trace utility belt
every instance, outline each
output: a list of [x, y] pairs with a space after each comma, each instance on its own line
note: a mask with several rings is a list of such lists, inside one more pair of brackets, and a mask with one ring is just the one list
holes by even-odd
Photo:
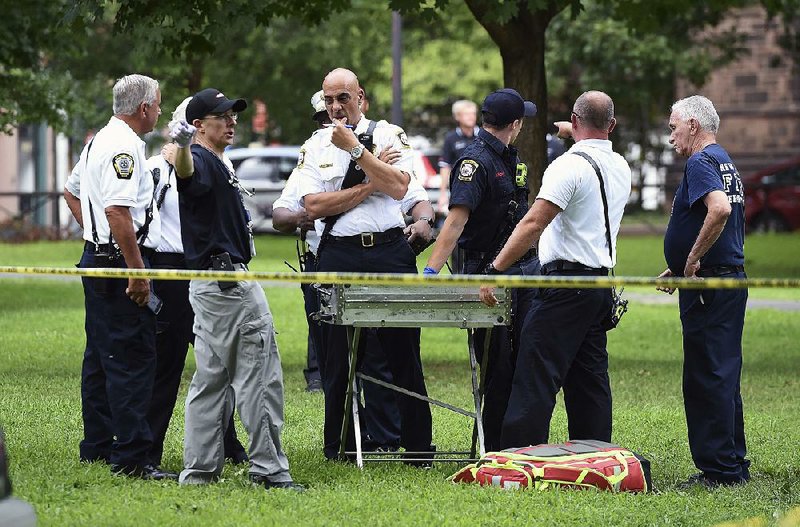
[[[108, 263], [112, 264], [122, 258], [122, 253], [119, 247], [113, 244], [96, 244], [86, 240], [83, 250], [92, 252], [97, 257], [105, 257]], [[140, 255], [151, 260], [156, 250], [139, 245]]]
[[151, 265], [154, 267], [163, 267], [179, 269], [186, 269], [185, 257], [183, 253], [161, 252], [156, 251], [154, 255], [150, 259]]
[[590, 267], [586, 265], [574, 262], [563, 260], [555, 260], [542, 266], [541, 270], [542, 275], [546, 275], [561, 272], [577, 272], [585, 274], [598, 275], [603, 275], [607, 276], [609, 271], [608, 268], [603, 267], [597, 268]]
[[744, 272], [744, 266], [740, 265], [719, 265], [706, 268], [701, 268], [696, 274], [701, 277], [715, 277]]
[[330, 236], [330, 241], [333, 242], [359, 246], [364, 248], [368, 248], [392, 242], [403, 237], [403, 229], [400, 227], [395, 227], [382, 232], [367, 232], [349, 236]]

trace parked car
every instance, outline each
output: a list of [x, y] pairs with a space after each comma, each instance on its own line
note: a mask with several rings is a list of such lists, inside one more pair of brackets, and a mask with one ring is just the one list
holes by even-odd
[[274, 232], [271, 222], [272, 214], [272, 205], [279, 197], [292, 170], [296, 167], [301, 146], [270, 146], [266, 147], [232, 149], [226, 152], [233, 164], [238, 178], [243, 187], [254, 194], [253, 196], [243, 195], [245, 205], [251, 213], [255, 232]]
[[773, 231], [784, 231], [800, 229], [800, 156], [763, 169], [743, 179], [745, 194], [745, 210], [746, 224], [749, 230], [758, 232]]

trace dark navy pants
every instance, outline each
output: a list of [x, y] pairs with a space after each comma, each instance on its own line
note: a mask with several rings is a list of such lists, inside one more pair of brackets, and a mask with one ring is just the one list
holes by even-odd
[[[338, 456], [344, 412], [351, 410], [344, 408], [347, 386], [349, 351], [345, 327], [325, 324], [323, 328], [323, 345], [318, 349], [325, 399], [324, 450], [326, 458], [333, 459]], [[416, 257], [408, 244], [402, 237], [392, 241], [366, 248], [356, 244], [332, 240], [324, 246], [318, 264], [319, 271], [348, 271], [371, 272], [416, 273]], [[420, 355], [420, 330], [416, 328], [380, 328], [375, 330], [375, 336], [387, 362], [395, 385], [423, 395], [427, 395], [422, 370]], [[400, 445], [410, 451], [429, 451], [431, 446], [432, 428], [430, 407], [427, 402], [401, 395], [395, 398], [399, 412], [401, 425]], [[359, 363], [367, 360], [365, 352], [368, 339], [362, 332]], [[353, 451], [355, 445], [353, 431], [350, 426], [346, 448]]]
[[[680, 315], [683, 331], [684, 364], [683, 373], [683, 391], [690, 449], [694, 463], [708, 479], [726, 483], [749, 480], [749, 462], [746, 458], [746, 446], [740, 385], [742, 362], [742, 334], [748, 293], [746, 289], [721, 289], [717, 290], [679, 290]], [[745, 278], [745, 273], [733, 273], [725, 277]]]
[[[153, 443], [149, 456], [151, 463], [161, 465], [164, 443], [168, 427], [174, 411], [189, 344], [194, 342], [193, 328], [194, 316], [189, 300], [189, 280], [152, 280], [153, 290], [164, 303], [157, 317], [156, 334], [156, 345], [157, 357], [155, 377], [151, 402], [147, 416], [153, 437]], [[158, 269], [186, 269], [182, 255], [173, 253], [155, 253], [152, 267]], [[225, 457], [231, 457], [240, 452], [244, 452], [244, 448], [236, 437], [232, 414], [224, 435]]]
[[[551, 418], [559, 390], [563, 388], [570, 439], [591, 439], [610, 441], [612, 428], [611, 393], [609, 381], [606, 331], [601, 326], [601, 322], [611, 308], [612, 298], [609, 289], [567, 289], [547, 288], [540, 291], [525, 319], [508, 406], [502, 426], [501, 449], [547, 443]], [[550, 273], [567, 275], [587, 274], [587, 271]]]
[[[503, 420], [507, 410], [524, 320], [537, 294], [538, 289], [511, 289], [512, 315], [512, 326], [495, 326], [492, 331], [486, 370], [484, 374], [484, 400], [483, 409], [484, 443], [487, 451], [501, 450], [501, 433]], [[514, 264], [503, 275], [540, 275], [539, 258], [533, 257]], [[486, 329], [475, 329], [474, 334], [474, 341], [478, 363], [482, 362], [486, 333]], [[475, 274], [482, 260], [467, 260], [463, 272], [467, 274]]]
[[[108, 279], [83, 277], [86, 310], [85, 329], [87, 342], [83, 360], [81, 390], [84, 437], [80, 444], [80, 459], [87, 461], [107, 461], [123, 467], [139, 467], [148, 463], [148, 456], [152, 443], [152, 435], [146, 417], [150, 402], [156, 363], [155, 338], [155, 315], [146, 307], [138, 307], [125, 293], [128, 279]], [[93, 250], [84, 250], [79, 267], [84, 268], [97, 267]], [[106, 292], [97, 287], [102, 280], [106, 283]], [[126, 267], [121, 257], [118, 267]], [[149, 261], [144, 256], [145, 266]]]
[[[365, 450], [374, 450], [380, 448], [397, 448], [400, 443], [400, 419], [395, 392], [370, 382], [359, 383], [364, 396], [364, 405], [360, 412], [362, 427], [363, 446]], [[309, 329], [309, 345], [307, 367], [304, 371], [307, 383], [315, 377], [321, 378], [316, 351], [322, 344], [322, 324], [311, 319], [310, 315], [320, 309], [318, 293], [308, 284], [302, 284], [305, 306]], [[392, 384], [392, 378], [388, 363], [374, 329], [363, 328], [361, 336], [364, 347], [359, 371], [370, 376]], [[316, 259], [312, 253], [306, 253], [305, 268], [308, 272], [316, 272]]]

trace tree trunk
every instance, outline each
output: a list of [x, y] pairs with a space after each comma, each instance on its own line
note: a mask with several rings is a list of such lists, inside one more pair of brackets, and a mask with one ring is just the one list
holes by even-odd
[[546, 135], [548, 126], [547, 95], [545, 68], [545, 35], [547, 27], [552, 18], [570, 4], [570, 0], [550, 0], [547, 8], [533, 11], [529, 10], [527, 0], [519, 1], [517, 14], [502, 24], [497, 22], [488, 3], [482, 0], [465, 0], [467, 5], [477, 20], [487, 31], [498, 47], [502, 57], [504, 73], [504, 87], [514, 88], [527, 100], [532, 100], [537, 106], [538, 110], [536, 118], [525, 120], [523, 129], [516, 141], [522, 161], [528, 164], [529, 187], [533, 196], [538, 191], [543, 173], [547, 163], [546, 150]]

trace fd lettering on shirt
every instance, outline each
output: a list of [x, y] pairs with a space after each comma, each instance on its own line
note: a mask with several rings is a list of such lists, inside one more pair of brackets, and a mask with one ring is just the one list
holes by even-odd
[[474, 173], [477, 170], [478, 164], [475, 160], [464, 160], [461, 165], [458, 178], [461, 181], [468, 182], [472, 181]]
[[122, 179], [127, 180], [131, 178], [134, 170], [134, 159], [130, 154], [122, 153], [113, 157], [112, 162], [113, 167], [117, 175], [118, 179]]

